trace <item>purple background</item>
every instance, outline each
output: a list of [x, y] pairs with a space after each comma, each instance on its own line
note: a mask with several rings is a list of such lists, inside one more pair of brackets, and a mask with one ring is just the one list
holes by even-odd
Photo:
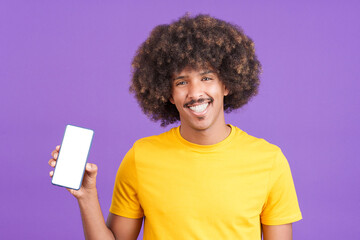
[[64, 189], [52, 185], [48, 173], [51, 169], [47, 164], [52, 150], [61, 140], [67, 123], [95, 129], [95, 137], [88, 161], [99, 165], [98, 188], [101, 206], [106, 218], [110, 204], [115, 174], [123, 156], [136, 139], [166, 131], [145, 117], [128, 91], [131, 70], [130, 63], [137, 48], [146, 38], [153, 27], [176, 19], [188, 11], [192, 14], [206, 13], [241, 26], [255, 42], [258, 56], [263, 66], [262, 82], [259, 95], [243, 108], [226, 116], [227, 122], [235, 125], [252, 135], [263, 138], [281, 147], [291, 166], [300, 205], [304, 219], [294, 224], [294, 239], [354, 239], [360, 235], [359, 153], [360, 116], [359, 111], [360, 39], [359, 1], [249, 1], [139, 1], [15, 1], [0, 1], [0, 187], [1, 191], [0, 218], [0, 239], [83, 239], [81, 220], [76, 200]]

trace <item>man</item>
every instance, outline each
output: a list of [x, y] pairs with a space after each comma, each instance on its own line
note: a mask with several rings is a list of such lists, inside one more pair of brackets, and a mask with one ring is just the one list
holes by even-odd
[[[97, 166], [93, 164], [87, 164], [82, 187], [78, 191], [69, 190], [79, 202], [85, 235], [86, 239], [136, 239], [144, 219], [144, 239], [261, 239], [261, 232], [265, 240], [284, 240], [292, 239], [292, 222], [302, 219], [289, 166], [280, 149], [264, 140], [253, 137], [236, 127], [225, 123], [224, 112], [229, 112], [246, 104], [257, 92], [259, 81], [260, 64], [255, 55], [253, 42], [245, 35], [239, 27], [206, 15], [199, 15], [193, 18], [185, 16], [169, 25], [160, 25], [153, 30], [149, 37], [140, 47], [133, 61], [133, 77], [130, 89], [135, 95], [143, 111], [154, 121], [161, 121], [161, 125], [165, 126], [180, 120], [180, 126], [162, 134], [141, 139], [136, 142], [123, 159], [116, 178], [112, 202], [107, 222], [105, 223], [97, 197], [96, 182]], [[60, 146], [56, 146], [49, 164], [55, 166]]]

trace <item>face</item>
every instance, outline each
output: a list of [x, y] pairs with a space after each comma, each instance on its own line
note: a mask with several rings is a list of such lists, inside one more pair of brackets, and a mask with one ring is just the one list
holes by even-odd
[[216, 73], [211, 69], [203, 69], [197, 70], [187, 67], [179, 73], [174, 75], [172, 86], [172, 96], [170, 100], [176, 107], [180, 114], [181, 128], [191, 130], [201, 131], [213, 128], [221, 125], [225, 125], [223, 105], [224, 98], [228, 93], [228, 91], [220, 80]]

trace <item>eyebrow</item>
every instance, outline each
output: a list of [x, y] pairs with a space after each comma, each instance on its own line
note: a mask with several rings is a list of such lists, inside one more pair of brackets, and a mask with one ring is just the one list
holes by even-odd
[[[207, 70], [199, 74], [201, 76], [211, 73], [213, 73], [215, 72], [211, 70]], [[173, 81], [180, 79], [183, 79], [187, 77], [186, 75], [184, 76], [180, 76], [176, 77]]]

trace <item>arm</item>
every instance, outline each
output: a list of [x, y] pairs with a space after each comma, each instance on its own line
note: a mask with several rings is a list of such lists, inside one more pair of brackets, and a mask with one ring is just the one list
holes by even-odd
[[262, 224], [263, 238], [263, 240], [292, 240], [292, 224], [290, 223], [291, 224], [277, 225], [266, 225]]
[[[97, 167], [95, 164], [87, 163], [82, 185], [79, 190], [67, 189], [78, 201], [83, 224], [85, 239], [91, 239], [112, 240], [116, 239], [123, 240], [136, 240], [136, 239], [141, 227], [142, 219], [133, 219], [117, 216], [110, 213], [107, 225], [105, 223], [98, 199], [96, 184]], [[49, 166], [55, 167], [60, 147], [59, 145], [52, 153], [53, 158], [49, 160]], [[52, 177], [54, 171], [50, 171], [50, 176]]]
[[91, 191], [87, 194], [78, 199], [78, 202], [80, 210], [82, 220], [85, 239], [96, 239], [113, 240], [115, 239], [114, 235], [111, 231], [105, 224], [104, 218], [99, 203], [96, 189], [93, 190], [95, 191]]
[[106, 225], [107, 225], [110, 230], [114, 233], [115, 239], [126, 240], [136, 240], [140, 231], [142, 224], [143, 218], [135, 219], [128, 218], [109, 213]]
[[261, 214], [261, 220], [264, 240], [272, 240], [276, 239], [283, 240], [292, 240], [292, 223], [297, 221], [302, 218], [298, 203], [295, 189], [289, 165], [284, 155], [280, 151], [273, 165], [272, 171], [270, 175], [269, 188], [268, 195]]
[[103, 240], [107, 239], [132, 240], [136, 240], [140, 231], [142, 223], [142, 218], [138, 219], [133, 219], [119, 216], [109, 213], [106, 225], [104, 219], [96, 193], [94, 193], [85, 198], [78, 200], [83, 224], [85, 239], [99, 239]]

